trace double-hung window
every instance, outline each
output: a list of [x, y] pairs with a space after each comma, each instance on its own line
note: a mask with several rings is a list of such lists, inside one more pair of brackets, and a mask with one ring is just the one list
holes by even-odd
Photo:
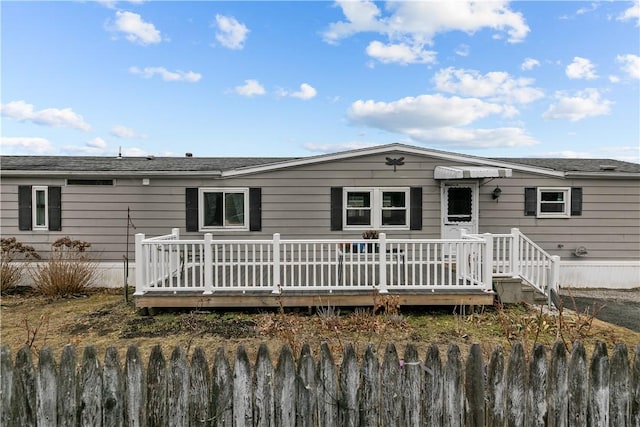
[[204, 230], [215, 229], [229, 229], [248, 230], [249, 205], [248, 198], [249, 194], [249, 190], [245, 188], [201, 188], [199, 191], [199, 221], [200, 229]]
[[343, 193], [344, 219], [345, 229], [365, 229], [369, 228], [380, 229], [409, 229], [409, 202], [410, 192], [409, 188], [345, 188]]
[[32, 212], [33, 218], [32, 217], [33, 230], [37, 229], [44, 230], [48, 229], [49, 220], [48, 215], [48, 186], [32, 186], [32, 205], [33, 207]]
[[538, 188], [538, 198], [538, 217], [552, 217], [561, 218], [570, 216], [570, 212], [571, 188]]

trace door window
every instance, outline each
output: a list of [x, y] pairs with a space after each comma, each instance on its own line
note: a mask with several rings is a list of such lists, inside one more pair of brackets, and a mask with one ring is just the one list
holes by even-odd
[[473, 220], [472, 207], [472, 187], [448, 187], [447, 194], [447, 223], [453, 223], [470, 222]]

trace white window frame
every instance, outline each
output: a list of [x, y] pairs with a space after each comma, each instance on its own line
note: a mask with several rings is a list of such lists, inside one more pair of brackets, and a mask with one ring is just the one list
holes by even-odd
[[[32, 186], [32, 230], [48, 230], [49, 226], [49, 219], [48, 186]], [[37, 219], [38, 206], [37, 205], [37, 193], [41, 190], [44, 194], [44, 224], [38, 224]]]
[[[571, 187], [537, 187], [537, 218], [569, 218], [571, 214]], [[562, 203], [564, 207], [564, 212], [542, 212], [542, 205], [545, 203], [561, 203], [559, 202], [542, 202], [542, 194], [546, 192], [564, 193], [564, 199]]]
[[[382, 230], [410, 230], [410, 209], [411, 205], [410, 196], [410, 187], [343, 187], [343, 230], [367, 230], [371, 229]], [[371, 207], [370, 205], [371, 215], [371, 223], [367, 225], [348, 225], [347, 218], [348, 205], [347, 207], [348, 195], [350, 192], [370, 193]], [[383, 200], [383, 192], [401, 192], [405, 194], [405, 204], [404, 211], [406, 212], [404, 225], [382, 225]]]
[[[199, 188], [198, 203], [198, 222], [200, 231], [222, 230], [227, 231], [249, 231], [249, 188]], [[204, 198], [205, 193], [223, 193], [223, 204], [225, 200], [225, 194], [230, 193], [239, 193], [243, 194], [244, 200], [244, 224], [240, 226], [225, 225], [219, 226], [204, 226], [204, 208], [205, 210]], [[224, 214], [227, 208], [223, 206], [223, 222], [225, 222]]]

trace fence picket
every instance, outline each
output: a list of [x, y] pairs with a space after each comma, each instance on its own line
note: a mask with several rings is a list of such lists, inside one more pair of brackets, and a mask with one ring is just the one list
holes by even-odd
[[627, 348], [623, 343], [615, 345], [610, 364], [609, 389], [609, 424], [613, 426], [627, 426], [629, 422], [629, 390], [628, 386], [629, 372], [629, 368]]
[[317, 399], [316, 395], [317, 391], [315, 362], [311, 353], [310, 345], [306, 344], [302, 347], [299, 360], [297, 380], [296, 415], [296, 426], [312, 427], [317, 425], [317, 418], [316, 414], [317, 404]]
[[181, 346], [176, 346], [172, 352], [167, 375], [167, 407], [168, 421], [170, 426], [180, 426], [187, 425], [188, 413], [189, 379], [189, 374], [186, 361], [186, 356]]
[[588, 387], [586, 361], [586, 353], [582, 344], [578, 342], [574, 344], [571, 354], [568, 373], [568, 425], [571, 427], [581, 427], [587, 425]]
[[247, 426], [252, 426], [253, 422], [252, 391], [251, 393], [252, 381], [250, 363], [245, 349], [243, 345], [239, 345], [236, 351], [234, 366], [233, 395], [233, 404], [234, 408], [233, 412], [234, 426], [240, 427]]
[[274, 405], [274, 372], [268, 348], [266, 344], [262, 343], [259, 348], [256, 362], [254, 370], [253, 385], [254, 400], [253, 413], [254, 425], [257, 427], [268, 427], [273, 426], [275, 422]]
[[230, 366], [226, 356], [224, 348], [218, 348], [215, 355], [213, 373], [211, 397], [212, 419], [214, 427], [231, 427], [233, 424], [233, 389], [232, 391], [233, 383], [232, 374]]
[[421, 425], [421, 412], [422, 370], [416, 346], [410, 343], [405, 347], [404, 358], [401, 396], [403, 396], [403, 411], [404, 425], [408, 427], [416, 427]]
[[594, 349], [589, 370], [589, 402], [587, 416], [589, 426], [608, 426], [609, 404], [609, 362], [606, 348], [602, 342], [598, 342]]
[[361, 386], [360, 397], [361, 401], [360, 410], [360, 417], [361, 425], [375, 427], [380, 425], [379, 411], [380, 391], [380, 367], [378, 358], [373, 344], [368, 344], [365, 350], [362, 363], [361, 374]]
[[148, 427], [164, 426], [168, 426], [167, 417], [167, 389], [168, 384], [166, 368], [166, 362], [159, 343], [152, 348], [147, 370], [146, 407], [147, 423]]
[[531, 359], [529, 365], [528, 388], [526, 408], [526, 418], [528, 426], [534, 426], [545, 427], [547, 422], [547, 377], [548, 375], [545, 349], [542, 344], [538, 343], [534, 346]]
[[486, 426], [503, 427], [505, 419], [505, 389], [504, 366], [504, 356], [502, 346], [497, 345], [493, 350], [488, 367], [486, 383], [486, 397], [487, 401], [486, 408]]
[[422, 410], [424, 417], [425, 424], [429, 426], [439, 426], [443, 425], [443, 373], [439, 350], [436, 344], [431, 344], [428, 349], [425, 357], [424, 370], [424, 377], [422, 389], [423, 401], [423, 405]]
[[12, 404], [11, 415], [13, 425], [30, 427], [36, 425], [36, 400], [35, 381], [36, 375], [32, 364], [31, 349], [27, 346], [23, 346], [17, 353], [16, 360], [14, 368], [13, 385], [11, 400]]
[[99, 425], [102, 420], [102, 374], [96, 351], [94, 346], [90, 345], [84, 349], [80, 378], [80, 420], [80, 425], [89, 427]]
[[549, 367], [548, 378], [549, 389], [548, 390], [548, 416], [547, 421], [549, 427], [566, 427], [568, 423], [567, 417], [568, 413], [568, 387], [566, 350], [564, 344], [560, 341], [556, 341], [553, 345]]
[[36, 412], [38, 426], [57, 426], [57, 375], [54, 357], [51, 349], [47, 347], [40, 350], [38, 365], [38, 374], [36, 380], [36, 388], [37, 414]]
[[484, 366], [481, 349], [479, 344], [473, 343], [469, 351], [469, 355], [467, 359], [465, 371], [465, 425], [472, 427], [483, 427], [485, 422], [485, 395], [484, 372]]
[[444, 425], [451, 427], [456, 427], [464, 425], [464, 383], [460, 350], [456, 344], [449, 344], [447, 354], [447, 360], [444, 366], [443, 381], [443, 390], [444, 404], [443, 419]]
[[333, 426], [338, 424], [338, 393], [336, 368], [332, 354], [326, 342], [322, 342], [320, 348], [320, 358], [317, 369], [317, 373], [318, 383], [317, 387], [318, 417], [318, 424], [321, 426]]
[[296, 409], [295, 368], [293, 355], [290, 347], [286, 344], [281, 350], [276, 368], [275, 379], [275, 425], [284, 427], [295, 426]]
[[188, 421], [190, 426], [203, 426], [208, 425], [210, 417], [209, 411], [210, 393], [210, 378], [206, 356], [202, 347], [199, 346], [195, 348], [191, 361], [189, 372], [189, 381], [188, 412]]
[[124, 371], [124, 411], [125, 425], [133, 427], [138, 427], [143, 426], [146, 418], [145, 413], [146, 390], [145, 383], [144, 370], [141, 357], [137, 346], [131, 344], [127, 350]]
[[13, 366], [11, 354], [9, 347], [3, 344], [0, 348], [0, 424], [4, 426], [9, 425], [10, 421], [13, 380]]
[[399, 359], [395, 345], [391, 343], [387, 345], [381, 369], [380, 380], [380, 387], [381, 393], [380, 406], [381, 424], [388, 427], [401, 425], [402, 403], [402, 379]]
[[355, 427], [359, 425], [359, 373], [356, 354], [352, 345], [348, 344], [343, 351], [343, 360], [340, 368], [338, 409], [339, 425], [346, 427]]
[[634, 357], [630, 378], [631, 382], [630, 389], [630, 426], [640, 426], [640, 342], [635, 346]]
[[78, 392], [79, 388], [78, 384], [77, 365], [77, 356], [75, 348], [68, 343], [63, 349], [59, 367], [59, 378], [57, 382], [58, 389], [57, 393], [58, 399], [57, 412], [59, 425], [77, 426], [78, 402]]
[[506, 377], [506, 401], [505, 420], [507, 426], [523, 426], [525, 417], [525, 408], [526, 392], [525, 375], [526, 369], [523, 346], [520, 342], [516, 342], [512, 348], [510, 353]]
[[117, 350], [114, 346], [109, 346], [106, 351], [103, 369], [102, 400], [102, 426], [119, 427], [124, 425], [123, 413], [123, 394], [122, 373]]

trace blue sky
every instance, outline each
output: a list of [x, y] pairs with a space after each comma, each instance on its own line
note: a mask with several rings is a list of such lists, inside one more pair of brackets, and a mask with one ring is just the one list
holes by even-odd
[[1, 154], [104, 155], [183, 155], [186, 151], [198, 156], [303, 156], [397, 142], [423, 147], [490, 157], [597, 157], [640, 162], [640, 5], [639, 1], [581, 2], [577, 1], [483, 2], [472, 3], [464, 1], [375, 2], [353, 1], [169, 2], [162, 1], [62, 2], [3, 1], [1, 5]]

